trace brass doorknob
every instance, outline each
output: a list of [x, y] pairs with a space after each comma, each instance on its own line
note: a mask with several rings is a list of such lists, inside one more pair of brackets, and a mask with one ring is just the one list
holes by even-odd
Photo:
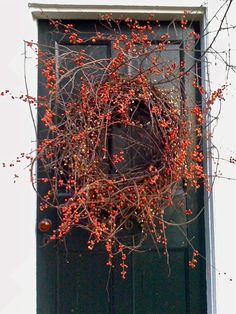
[[42, 220], [38, 223], [38, 229], [42, 232], [48, 232], [52, 227], [52, 223], [50, 219], [46, 219], [46, 218]]

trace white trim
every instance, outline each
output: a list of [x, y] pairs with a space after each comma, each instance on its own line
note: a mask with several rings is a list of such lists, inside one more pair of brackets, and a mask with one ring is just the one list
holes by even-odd
[[29, 3], [28, 5], [34, 18], [39, 19], [46, 19], [50, 18], [55, 19], [72, 19], [76, 18], [83, 19], [97, 19], [103, 14], [112, 13], [114, 17], [119, 17], [121, 18], [127, 16], [134, 18], [147, 19], [150, 14], [154, 14], [160, 19], [170, 19], [175, 18], [182, 15], [186, 11], [188, 16], [191, 16], [191, 19], [197, 20], [201, 20], [205, 12], [205, 7], [191, 7], [181, 6], [177, 7], [149, 5], [150, 6], [136, 5], [94, 5], [90, 4], [86, 5], [78, 4], [79, 5], [67, 4], [51, 4], [33, 3]]
[[[207, 312], [210, 314], [217, 314], [216, 297], [216, 280], [215, 257], [215, 251], [214, 228], [214, 223], [213, 200], [213, 191], [209, 192], [205, 191], [204, 194], [204, 204], [205, 208], [204, 210], [205, 232], [205, 247], [206, 269], [207, 295]], [[206, 56], [205, 55], [201, 61], [202, 84], [207, 92], [210, 92], [210, 88], [209, 84], [208, 79], [209, 70]], [[208, 158], [205, 158], [204, 167], [209, 177], [210, 186], [212, 182], [212, 176], [213, 172], [212, 167], [212, 159]], [[211, 139], [206, 139], [203, 143], [204, 156], [207, 156], [211, 155]], [[206, 32], [208, 19], [208, 12], [207, 8], [204, 17], [200, 26], [201, 28], [201, 33]], [[208, 46], [208, 38], [206, 35], [201, 41], [201, 50], [204, 51]], [[210, 123], [206, 131], [207, 132], [211, 133], [210, 130], [211, 126]]]

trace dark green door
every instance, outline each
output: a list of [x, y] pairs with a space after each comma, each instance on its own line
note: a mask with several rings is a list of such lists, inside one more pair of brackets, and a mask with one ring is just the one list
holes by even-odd
[[[88, 234], [84, 231], [76, 230], [60, 244], [52, 243], [45, 245], [48, 235], [37, 230], [37, 314], [44, 314], [132, 314], [206, 314], [206, 279], [204, 259], [200, 259], [196, 269], [192, 270], [188, 268], [188, 262], [192, 256], [192, 250], [186, 238], [191, 239], [191, 243], [204, 255], [204, 221], [201, 214], [197, 220], [189, 225], [184, 225], [180, 228], [168, 227], [168, 245], [169, 261], [160, 248], [160, 255], [150, 238], [144, 242], [141, 252], [135, 252], [128, 254], [127, 259], [128, 269], [127, 278], [123, 281], [120, 275], [120, 260], [114, 261], [117, 265], [113, 270], [106, 267], [107, 255], [103, 248], [98, 246], [90, 253], [87, 248]], [[51, 51], [57, 51], [56, 46], [59, 41], [61, 46], [70, 44], [58, 37], [57, 33], [52, 34], [49, 22], [41, 19], [38, 24], [39, 28], [39, 43], [44, 47], [51, 47]], [[202, 190], [185, 199], [180, 188], [175, 198], [184, 202], [187, 208], [191, 208], [195, 214], [203, 207], [203, 198]], [[88, 45], [85, 49], [89, 49], [92, 54], [107, 57], [112, 55], [111, 43], [107, 41]], [[71, 21], [76, 27], [87, 32], [94, 31], [95, 26], [101, 30], [101, 25], [96, 21]], [[38, 211], [38, 223], [45, 218], [50, 219], [56, 225], [56, 216], [54, 210], [50, 209], [44, 212]], [[123, 235], [126, 241], [133, 241], [138, 236], [139, 228], [134, 225], [132, 229], [128, 228]], [[174, 207], [168, 211], [172, 221], [181, 222], [186, 221], [186, 216], [176, 213]], [[179, 62], [185, 59], [184, 52], [173, 50], [170, 57], [175, 59]], [[44, 130], [41, 121], [39, 108], [39, 118], [38, 122], [39, 134], [39, 141], [44, 135]], [[173, 48], [179, 47], [178, 41], [179, 37], [175, 30], [173, 34]], [[39, 72], [39, 94], [43, 96], [45, 92], [42, 83], [42, 78]], [[45, 185], [38, 184], [39, 194], [45, 192]], [[39, 164], [38, 169], [38, 177], [42, 176]], [[163, 23], [164, 27], [169, 23]]]

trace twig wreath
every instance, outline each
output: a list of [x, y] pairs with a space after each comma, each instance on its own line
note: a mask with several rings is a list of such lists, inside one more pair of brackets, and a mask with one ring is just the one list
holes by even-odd
[[[208, 118], [211, 107], [217, 98], [223, 100], [222, 87], [208, 96], [201, 83], [201, 78], [195, 67], [199, 60], [195, 59], [194, 66], [189, 67], [182, 61], [170, 60], [166, 52], [174, 48], [169, 33], [159, 32], [160, 22], [151, 18], [146, 22], [140, 22], [128, 18], [124, 21], [116, 20], [109, 15], [103, 17], [101, 23], [108, 29], [107, 33], [96, 32], [87, 34], [79, 31], [71, 24], [65, 24], [57, 20], [50, 21], [55, 31], [70, 42], [70, 46], [60, 45], [46, 52], [38, 46], [39, 63], [42, 75], [45, 79], [44, 85], [48, 95], [39, 96], [36, 102], [44, 113], [41, 120], [46, 130], [44, 138], [39, 141], [36, 157], [32, 161], [32, 170], [36, 161], [45, 173], [44, 177], [37, 179], [48, 187], [46, 195], [39, 195], [41, 201], [40, 210], [45, 211], [49, 208], [54, 208], [59, 218], [59, 225], [50, 236], [50, 240], [64, 239], [75, 227], [85, 229], [88, 233], [88, 249], [92, 250], [99, 243], [103, 243], [108, 255], [107, 265], [112, 267], [114, 254], [121, 254], [122, 278], [126, 277], [126, 251], [138, 249], [146, 238], [150, 235], [157, 246], [162, 245], [167, 252], [168, 241], [165, 230], [171, 222], [165, 219], [166, 210], [173, 205], [176, 190], [181, 186], [186, 196], [192, 190], [198, 190], [202, 184], [208, 189], [208, 179], [203, 167], [202, 141], [207, 134], [206, 129], [210, 122]], [[174, 29], [178, 25], [185, 37], [177, 47], [187, 53], [194, 50], [200, 39], [200, 34], [188, 30], [186, 17], [184, 14], [180, 21], [173, 21], [170, 27]], [[114, 52], [111, 57], [93, 56], [84, 47], [102, 41], [110, 41]], [[121, 236], [123, 230], [133, 224], [137, 223], [140, 231], [138, 243], [126, 243]], [[192, 90], [202, 96], [200, 102], [188, 96], [184, 86], [186, 80], [190, 81]], [[193, 258], [188, 265], [193, 268], [196, 266], [198, 252], [194, 251]], [[191, 216], [191, 208], [185, 209], [182, 204], [174, 210], [179, 210]], [[28, 46], [35, 50], [35, 44], [28, 42]], [[125, 26], [125, 32], [121, 29], [121, 24]], [[66, 193], [66, 197], [61, 197], [62, 193]], [[203, 110], [200, 103], [204, 103]]]

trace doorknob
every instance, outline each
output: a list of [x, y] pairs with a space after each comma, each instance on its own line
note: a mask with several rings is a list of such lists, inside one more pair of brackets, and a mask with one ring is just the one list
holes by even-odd
[[42, 232], [48, 232], [52, 227], [52, 223], [50, 219], [44, 218], [46, 219], [42, 219], [38, 224], [38, 229]]

